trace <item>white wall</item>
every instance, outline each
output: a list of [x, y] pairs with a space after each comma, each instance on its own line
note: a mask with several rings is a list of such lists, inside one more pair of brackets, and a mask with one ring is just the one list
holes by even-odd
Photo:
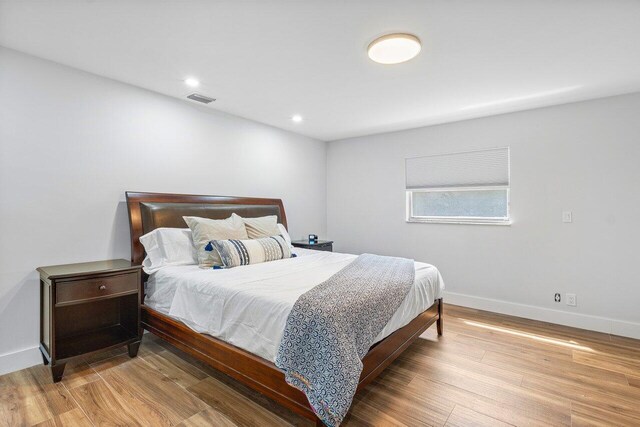
[[[369, 252], [410, 257], [436, 265], [442, 272], [447, 288], [447, 300], [454, 303], [640, 338], [640, 250], [640, 93], [424, 128], [337, 141], [329, 143], [327, 162], [328, 233], [338, 251], [357, 253]], [[511, 207], [513, 226], [498, 226], [405, 223], [404, 158], [409, 157], [501, 146], [511, 146]], [[578, 307], [553, 302], [554, 291], [577, 293]], [[573, 210], [573, 224], [562, 223], [562, 210]]]
[[41, 266], [130, 256], [128, 222], [124, 201], [124, 190], [273, 197], [283, 198], [292, 237], [300, 237], [311, 232], [325, 234], [326, 143], [236, 117], [209, 111], [191, 104], [5, 49], [0, 47], [0, 373], [42, 362], [36, 348], [39, 339], [38, 278], [35, 268]]

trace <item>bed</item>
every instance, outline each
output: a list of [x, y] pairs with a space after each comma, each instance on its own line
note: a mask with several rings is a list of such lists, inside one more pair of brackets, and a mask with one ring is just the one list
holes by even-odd
[[[355, 256], [351, 255], [296, 249], [297, 258], [241, 267], [213, 275], [195, 266], [177, 266], [165, 268], [144, 279], [142, 285], [148, 280], [146, 305], [144, 293], [141, 301], [142, 327], [191, 355], [270, 398], [279, 404], [321, 425], [303, 393], [286, 382], [284, 374], [273, 362], [280, 331], [292, 304], [299, 295], [351, 262]], [[277, 216], [280, 223], [287, 227], [286, 216], [282, 200], [276, 199], [127, 192], [126, 196], [130, 223], [132, 262], [142, 264], [145, 254], [139, 237], [157, 228], [164, 227], [185, 228], [182, 216], [197, 216], [215, 219], [225, 219], [234, 212], [243, 217]], [[434, 322], [440, 336], [443, 331], [442, 301], [437, 270], [428, 264], [416, 263], [416, 282], [409, 295], [381, 333], [363, 360], [363, 368], [358, 385], [359, 391], [374, 379]], [[215, 289], [216, 295], [227, 293], [223, 310], [210, 310], [209, 306], [217, 302], [202, 295], [209, 289]], [[256, 288], [254, 278], [260, 278], [260, 286]]]

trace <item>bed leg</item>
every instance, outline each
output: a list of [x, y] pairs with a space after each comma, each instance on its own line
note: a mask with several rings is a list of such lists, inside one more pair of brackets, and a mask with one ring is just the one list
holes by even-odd
[[437, 325], [437, 332], [438, 336], [442, 336], [443, 334], [443, 300], [441, 297], [438, 301], [438, 318], [436, 323]]

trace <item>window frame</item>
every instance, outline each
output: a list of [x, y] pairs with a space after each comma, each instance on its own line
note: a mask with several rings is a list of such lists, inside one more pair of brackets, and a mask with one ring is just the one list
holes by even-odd
[[[492, 225], [512, 225], [510, 209], [510, 186], [499, 185], [501, 186], [460, 187], [419, 188], [410, 189], [406, 189], [406, 222], [411, 223], [436, 223], [459, 224]], [[507, 204], [507, 208], [506, 217], [474, 217], [452, 216], [419, 216], [413, 215], [413, 194], [423, 192], [451, 192], [474, 191], [481, 191], [483, 190], [506, 190]]]

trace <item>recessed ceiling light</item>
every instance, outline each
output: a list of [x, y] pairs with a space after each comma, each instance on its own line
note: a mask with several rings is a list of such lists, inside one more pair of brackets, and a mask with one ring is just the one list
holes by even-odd
[[189, 77], [191, 78], [187, 78], [184, 80], [185, 84], [191, 87], [195, 87], [199, 86], [200, 82], [197, 79], [193, 78]]
[[383, 64], [396, 64], [405, 62], [417, 56], [421, 49], [421, 45], [420, 40], [415, 36], [410, 34], [397, 33], [386, 35], [378, 38], [371, 43], [368, 48], [368, 57], [375, 62]]
[[302, 121], [303, 119], [301, 115], [296, 114], [291, 117], [291, 120], [297, 123]]

